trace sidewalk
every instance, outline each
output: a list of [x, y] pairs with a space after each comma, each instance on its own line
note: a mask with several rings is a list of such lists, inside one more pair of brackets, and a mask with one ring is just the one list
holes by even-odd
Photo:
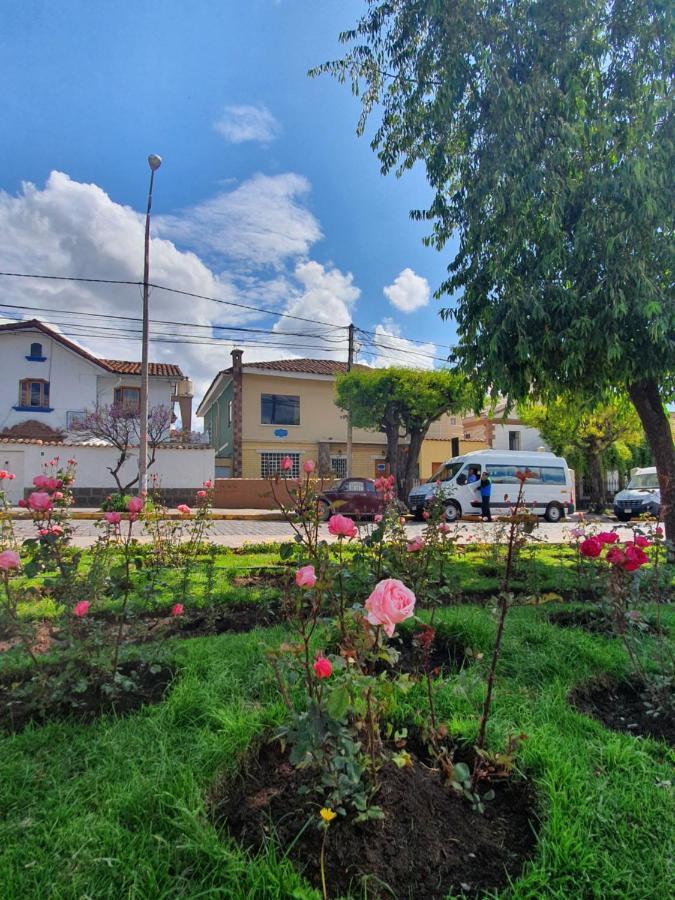
[[[212, 516], [214, 520], [261, 521], [283, 521], [283, 517], [279, 510], [243, 509], [212, 509]], [[104, 514], [99, 508], [76, 507], [69, 510], [69, 518], [76, 520], [98, 520], [103, 518]], [[32, 518], [30, 512], [24, 509], [12, 509], [12, 518], [16, 520], [28, 520]], [[174, 509], [168, 509], [164, 518], [181, 520], [186, 517]]]

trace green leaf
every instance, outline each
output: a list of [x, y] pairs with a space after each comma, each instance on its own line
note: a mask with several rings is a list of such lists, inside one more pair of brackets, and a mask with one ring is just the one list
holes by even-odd
[[350, 697], [347, 688], [342, 686], [333, 689], [326, 703], [326, 710], [331, 717], [336, 720], [341, 720], [346, 713], [350, 705]]

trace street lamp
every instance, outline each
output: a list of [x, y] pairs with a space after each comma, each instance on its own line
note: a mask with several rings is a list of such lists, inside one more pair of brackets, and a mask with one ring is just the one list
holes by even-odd
[[139, 488], [142, 493], [147, 491], [148, 428], [149, 363], [148, 358], [149, 330], [149, 260], [150, 238], [150, 217], [154, 176], [162, 161], [160, 156], [151, 153], [148, 158], [148, 163], [151, 171], [147, 207], [145, 229], [144, 261], [142, 344], [140, 407], [139, 475]]

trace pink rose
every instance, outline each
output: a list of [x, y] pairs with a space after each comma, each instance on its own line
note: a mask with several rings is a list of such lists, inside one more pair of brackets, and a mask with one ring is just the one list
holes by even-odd
[[105, 512], [104, 518], [110, 525], [115, 525], [120, 523], [122, 517], [120, 512], [115, 511]]
[[624, 570], [628, 571], [632, 571], [649, 562], [649, 559], [644, 550], [634, 544], [627, 544], [625, 551], [626, 562], [623, 566]]
[[17, 505], [21, 508], [25, 508], [29, 505], [28, 504], [26, 499], [22, 498], [17, 503]]
[[30, 509], [42, 512], [49, 511], [52, 507], [51, 498], [47, 492], [34, 492], [29, 495], [28, 502]]
[[77, 462], [76, 458], [69, 458], [67, 461], [67, 462], [69, 466], [73, 466], [77, 464]]
[[56, 524], [51, 527], [50, 532], [53, 535], [58, 536], [62, 536], [64, 532], [63, 528], [60, 525]]
[[192, 512], [189, 506], [185, 504], [181, 504], [177, 506], [177, 511], [184, 515], [188, 515]]
[[378, 514], [374, 516], [374, 521], [377, 525], [383, 521], [383, 515], [379, 514]]
[[7, 477], [10, 481], [15, 479], [16, 477], [17, 476], [13, 473], [9, 473], [8, 472]]
[[61, 479], [55, 478], [48, 478], [45, 486], [49, 492], [53, 493], [62, 487], [63, 483]]
[[336, 514], [330, 517], [328, 524], [328, 530], [330, 534], [340, 537], [352, 538], [356, 537], [358, 532], [355, 524], [351, 519], [340, 514]]
[[618, 539], [618, 534], [615, 532], [599, 532], [594, 538], [604, 544], [614, 544]]
[[304, 461], [302, 466], [303, 470], [306, 474], [310, 474], [314, 472], [316, 465], [314, 461], [310, 459]]
[[210, 480], [208, 480], [203, 482], [203, 487], [207, 489], [213, 488], [212, 487], [212, 481]]
[[401, 516], [399, 520], [399, 521], [401, 525], [405, 525], [406, 521], [406, 518], [403, 516]]
[[293, 468], [293, 464], [292, 460], [289, 456], [285, 456], [282, 460], [280, 464], [280, 471], [289, 471]]
[[658, 537], [662, 537], [664, 533], [664, 531], [662, 527], [658, 526], [655, 529], [654, 534]]
[[297, 569], [295, 577], [295, 582], [298, 587], [305, 588], [303, 587], [312, 588], [315, 586], [317, 579], [314, 567], [311, 564]]
[[314, 672], [319, 679], [322, 679], [330, 677], [332, 673], [332, 665], [329, 659], [323, 656], [318, 655], [313, 665]]
[[141, 512], [145, 503], [141, 497], [131, 497], [127, 504], [127, 510], [131, 513], [137, 514]]
[[646, 548], [651, 546], [650, 542], [645, 536], [639, 535], [635, 537], [634, 542], [637, 547], [642, 548]]
[[599, 556], [602, 550], [603, 544], [593, 537], [589, 537], [579, 545], [579, 551], [581, 555], [591, 558], [595, 558]]
[[0, 470], [0, 480], [4, 480], [4, 479], [8, 478], [9, 473], [5, 470]]
[[200, 499], [203, 499], [207, 497], [207, 491], [205, 490], [200, 490], [196, 492], [196, 497]]
[[422, 514], [423, 519], [426, 521], [428, 521], [430, 517], [430, 514], [428, 510], [424, 510]]
[[38, 529], [38, 535], [42, 537], [46, 537], [48, 536], [50, 532], [48, 528], [42, 528]]
[[413, 615], [416, 599], [414, 593], [400, 581], [396, 579], [389, 578], [379, 582], [365, 603], [367, 621], [372, 625], [383, 626], [385, 632], [389, 637], [393, 636], [396, 624], [404, 621]]
[[20, 558], [17, 552], [8, 549], [0, 553], [0, 570], [7, 571], [10, 569], [16, 569], [20, 567]]
[[79, 618], [83, 618], [88, 614], [90, 607], [90, 601], [79, 601], [75, 606], [73, 611], [75, 616]]
[[180, 603], [175, 603], [171, 610], [171, 616], [176, 617], [183, 615], [184, 611], [184, 605]]
[[407, 552], [418, 552], [424, 549], [424, 540], [418, 537], [407, 543], [406, 548]]
[[450, 527], [446, 522], [442, 523], [438, 526], [438, 530], [443, 534], [448, 534], [450, 531]]
[[33, 485], [38, 488], [44, 488], [48, 486], [49, 479], [45, 474], [41, 474], [33, 477]]

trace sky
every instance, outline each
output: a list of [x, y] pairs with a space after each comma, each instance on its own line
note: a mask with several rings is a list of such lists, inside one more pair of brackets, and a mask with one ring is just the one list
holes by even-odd
[[[444, 278], [452, 247], [441, 254], [421, 243], [428, 227], [409, 218], [409, 210], [426, 205], [431, 195], [420, 168], [400, 178], [382, 175], [368, 138], [355, 135], [360, 106], [350, 89], [327, 76], [309, 79], [307, 69], [340, 55], [339, 32], [354, 25], [366, 5], [360, 0], [59, 0], [0, 0], [0, 235], [0, 271], [138, 281], [142, 279], [144, 220], [149, 178], [148, 153], [162, 156], [153, 194], [150, 281], [211, 300], [159, 289], [150, 292], [151, 359], [176, 362], [193, 379], [198, 400], [218, 370], [228, 366], [233, 345], [244, 347], [244, 361], [306, 355], [346, 360], [346, 325], [350, 322], [370, 333], [357, 337], [358, 360], [375, 365], [404, 364], [427, 368], [440, 365], [455, 337], [452, 323], [441, 321], [433, 294]], [[0, 318], [41, 318], [101, 356], [139, 360], [141, 296], [138, 285], [102, 285], [0, 277]]]

